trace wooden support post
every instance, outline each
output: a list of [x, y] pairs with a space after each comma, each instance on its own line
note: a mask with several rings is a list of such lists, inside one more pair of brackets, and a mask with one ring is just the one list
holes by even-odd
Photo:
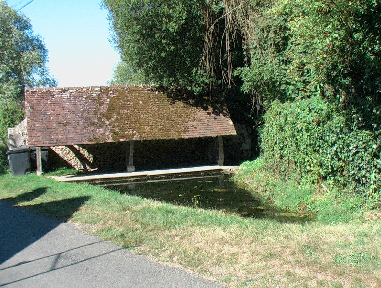
[[134, 146], [134, 142], [132, 139], [129, 143], [129, 148], [128, 159], [127, 168], [127, 172], [133, 172], [135, 171], [135, 167], [133, 163]]
[[39, 176], [41, 176], [43, 172], [42, 167], [42, 162], [41, 151], [41, 147], [36, 147], [36, 167], [37, 165], [36, 174]]
[[223, 166], [224, 164], [224, 153], [223, 140], [222, 136], [218, 136], [217, 139], [218, 137], [218, 164], [219, 166]]

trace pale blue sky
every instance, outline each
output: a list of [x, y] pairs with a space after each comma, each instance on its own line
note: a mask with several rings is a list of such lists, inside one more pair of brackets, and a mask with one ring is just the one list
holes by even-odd
[[[48, 66], [52, 75], [58, 80], [58, 86], [62, 87], [81, 86], [99, 86], [106, 85], [107, 81], [111, 79], [113, 70], [119, 60], [119, 56], [110, 42], [111, 35], [109, 22], [107, 19], [107, 10], [101, 7], [101, 0], [34, 0], [20, 11], [30, 19], [35, 34], [39, 34], [43, 39], [46, 47], [49, 51], [49, 59]], [[8, 5], [17, 10], [27, 4], [31, 0], [6, 0]]]

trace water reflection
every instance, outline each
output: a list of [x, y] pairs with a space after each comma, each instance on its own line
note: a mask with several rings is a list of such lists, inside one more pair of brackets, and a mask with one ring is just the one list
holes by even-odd
[[140, 179], [141, 178], [130, 179], [100, 181], [94, 184], [103, 186], [108, 189], [116, 190], [122, 193], [170, 203], [177, 205], [196, 207], [206, 209], [222, 210], [228, 213], [238, 214], [243, 217], [253, 217], [257, 218], [268, 217], [274, 218], [281, 221], [303, 221], [307, 220], [307, 216], [278, 210], [273, 207], [265, 206], [260, 199], [248, 191], [237, 186], [231, 178], [231, 175], [217, 173], [203, 173], [183, 175], [175, 175], [170, 179], [161, 177]]

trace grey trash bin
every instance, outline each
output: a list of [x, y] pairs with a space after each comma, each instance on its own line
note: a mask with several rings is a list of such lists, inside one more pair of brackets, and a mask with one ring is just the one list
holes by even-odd
[[13, 176], [17, 176], [24, 175], [30, 172], [31, 168], [30, 157], [30, 148], [18, 148], [11, 150], [7, 151], [7, 154], [11, 172]]

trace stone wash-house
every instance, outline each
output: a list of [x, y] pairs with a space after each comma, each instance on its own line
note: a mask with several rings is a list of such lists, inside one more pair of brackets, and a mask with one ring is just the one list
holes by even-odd
[[226, 113], [216, 113], [211, 109], [202, 108], [179, 101], [172, 100], [164, 93], [152, 91], [149, 87], [135, 86], [112, 86], [105, 87], [45, 88], [26, 88], [25, 93], [25, 104], [27, 128], [27, 146], [32, 147], [49, 147], [49, 167], [56, 167], [64, 165], [87, 171], [93, 170], [114, 172], [141, 170], [224, 164], [231, 165], [236, 164], [239, 145], [234, 124]]

